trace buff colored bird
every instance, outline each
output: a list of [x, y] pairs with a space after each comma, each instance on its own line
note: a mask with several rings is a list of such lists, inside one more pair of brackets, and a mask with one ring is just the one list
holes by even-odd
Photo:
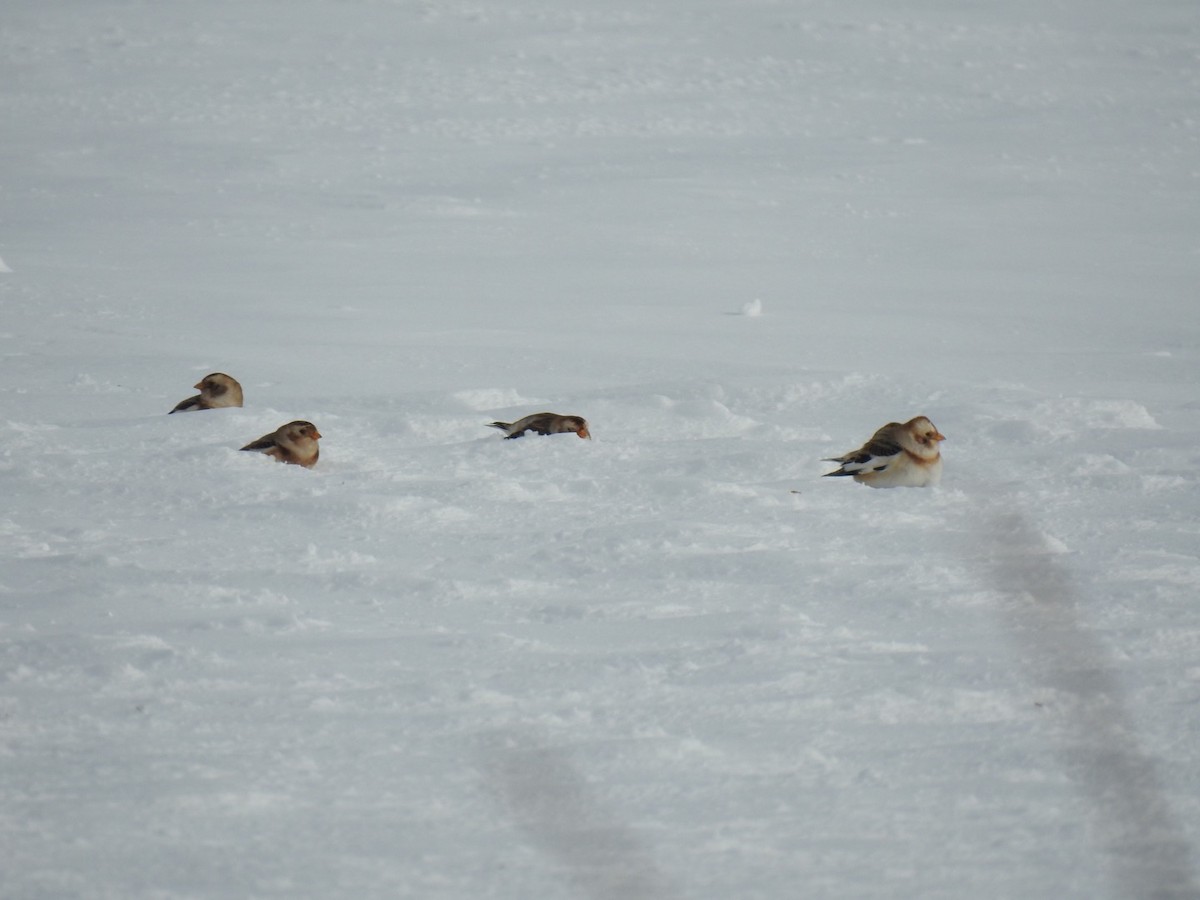
[[200, 390], [200, 394], [186, 399], [177, 404], [169, 413], [203, 410], [243, 406], [243, 395], [242, 388], [238, 381], [223, 373], [213, 373], [206, 376], [193, 387]]
[[938, 443], [946, 439], [926, 416], [918, 416], [905, 423], [889, 423], [878, 430], [867, 443], [857, 450], [839, 457], [826, 459], [841, 464], [839, 469], [825, 474], [828, 476], [851, 476], [857, 482], [878, 488], [934, 486], [939, 482], [942, 470], [942, 460]]
[[246, 451], [259, 451], [281, 462], [312, 468], [316, 463], [319, 455], [318, 441], [322, 436], [314, 425], [308, 421], [297, 420], [284, 425], [275, 431], [239, 449]]

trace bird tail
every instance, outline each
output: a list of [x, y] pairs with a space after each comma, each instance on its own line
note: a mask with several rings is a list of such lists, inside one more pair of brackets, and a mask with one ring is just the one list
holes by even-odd
[[832, 457], [830, 458], [823, 458], [822, 461], [835, 462], [840, 464], [839, 469], [828, 473], [824, 473], [823, 477], [851, 476], [854, 472], [846, 467], [847, 457]]
[[497, 421], [488, 423], [488, 427], [493, 427], [507, 432], [511, 429], [512, 423]]

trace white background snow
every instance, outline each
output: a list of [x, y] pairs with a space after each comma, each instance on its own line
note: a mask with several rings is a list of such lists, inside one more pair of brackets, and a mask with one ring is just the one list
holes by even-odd
[[[1192, 0], [204, 0], [8, 0], [0, 17], [0, 271], [0, 894], [7, 898], [496, 898], [500, 900], [1197, 897], [1200, 832], [1200, 7]], [[920, 414], [948, 435], [940, 489], [875, 491], [821, 473], [885, 422]], [[311, 419], [325, 436], [313, 471], [236, 449], [294, 418]], [[485, 423], [546, 409], [588, 417], [595, 437], [503, 439]], [[228, 371], [245, 385], [245, 408], [165, 416], [208, 371]]]

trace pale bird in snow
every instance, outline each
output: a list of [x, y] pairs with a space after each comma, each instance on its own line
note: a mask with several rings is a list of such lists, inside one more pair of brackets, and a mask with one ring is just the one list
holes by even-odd
[[275, 431], [239, 449], [246, 451], [259, 451], [279, 461], [311, 468], [316, 464], [319, 454], [318, 441], [322, 436], [313, 424], [307, 421], [297, 420], [284, 425]]
[[845, 455], [825, 460], [841, 463], [840, 468], [825, 476], [852, 476], [855, 481], [876, 488], [909, 487], [925, 487], [937, 485], [941, 477], [942, 465], [939, 443], [946, 439], [926, 416], [918, 416], [905, 423], [889, 423], [878, 430], [867, 443], [860, 448]]
[[243, 406], [243, 395], [241, 385], [233, 378], [223, 373], [213, 373], [206, 376], [193, 387], [202, 393], [179, 402], [169, 413], [181, 412]]

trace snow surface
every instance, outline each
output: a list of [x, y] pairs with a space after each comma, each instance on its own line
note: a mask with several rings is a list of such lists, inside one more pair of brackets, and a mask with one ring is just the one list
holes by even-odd
[[[1200, 7], [1192, 0], [511, 0], [8, 1], [0, 18], [0, 213], [0, 434], [0, 893], [6, 898], [998, 898], [1197, 897], [1200, 836], [1200, 378]], [[948, 437], [940, 489], [875, 491], [819, 475], [884, 422], [926, 413]], [[283, 466], [236, 448], [296, 417], [314, 421], [324, 436], [316, 469]], [[547, 409], [588, 417], [595, 436], [503, 439], [485, 423]], [[165, 416], [202, 375], [220, 369], [243, 382], [246, 408]]]

